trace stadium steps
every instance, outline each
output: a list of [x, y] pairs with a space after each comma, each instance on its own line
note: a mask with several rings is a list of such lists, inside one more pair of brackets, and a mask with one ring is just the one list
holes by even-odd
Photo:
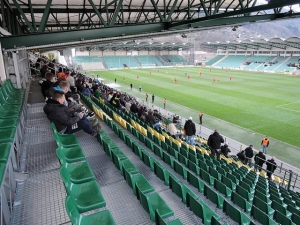
[[225, 55], [227, 56], [223, 57], [216, 62], [211, 65], [211, 66], [215, 66], [219, 63], [226, 59], [229, 55]]
[[274, 68], [274, 72], [275, 71], [279, 68], [287, 63], [287, 61], [289, 61], [291, 57], [287, 57], [284, 61], [280, 62], [282, 63], [278, 65]]

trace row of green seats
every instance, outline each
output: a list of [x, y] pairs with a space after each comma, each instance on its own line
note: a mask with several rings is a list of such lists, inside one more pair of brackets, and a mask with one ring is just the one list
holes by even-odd
[[65, 186], [68, 195], [65, 201], [65, 206], [71, 222], [75, 225], [101, 224], [106, 225], [114, 225], [115, 223], [110, 212], [106, 209], [98, 212], [87, 215], [82, 214], [87, 212], [105, 207], [106, 203], [90, 166], [81, 148], [75, 135], [73, 134], [59, 134], [53, 122], [51, 125], [57, 145], [56, 153], [61, 163], [60, 174]]
[[[180, 220], [176, 219], [166, 222], [165, 221], [174, 215], [174, 213], [155, 190], [146, 178], [140, 172], [136, 167], [127, 157], [117, 146], [111, 138], [103, 131], [98, 134], [97, 138], [99, 142], [103, 147], [107, 155], [111, 157], [112, 161], [119, 170], [128, 184], [133, 190], [134, 195], [136, 195], [143, 207], [150, 215], [150, 219], [158, 224], [178, 225], [182, 224]], [[121, 129], [113, 122], [109, 124], [114, 131], [118, 132]]]
[[[226, 196], [226, 197], [230, 197], [232, 192], [230, 189], [235, 189], [235, 185], [239, 183], [240, 181], [243, 188], [238, 188], [238, 192], [244, 196], [247, 195], [246, 199], [252, 201], [252, 197], [248, 193], [241, 191], [245, 188], [247, 190], [253, 192], [254, 190], [249, 187], [251, 186], [243, 182], [241, 180], [245, 177], [248, 170], [244, 167], [237, 168], [237, 171], [233, 171], [233, 176], [232, 174], [231, 180], [226, 178], [225, 176], [220, 176], [215, 169], [216, 169], [216, 165], [210, 160], [206, 157], [208, 160], [206, 165], [202, 162], [205, 167], [200, 167], [211, 174], [205, 173], [203, 170], [203, 175], [199, 177], [205, 180], [212, 185], [214, 185], [215, 189]], [[251, 204], [240, 196], [237, 193], [233, 192], [232, 201], [236, 204], [245, 209], [245, 211], [249, 213], [251, 208]], [[162, 157], [163, 155], [162, 151], [160, 150], [147, 139], [145, 138], [140, 138], [141, 134], [140, 135], [136, 130], [133, 134], [137, 137], [143, 142], [145, 141], [146, 146], [156, 153]], [[171, 145], [178, 148], [176, 149], [181, 152], [177, 153], [175, 157], [182, 163], [188, 166], [188, 159], [187, 151], [183, 152], [179, 147]], [[175, 161], [175, 163], [171, 160], [166, 160], [172, 164], [175, 164], [175, 171], [181, 173], [186, 179], [187, 175], [186, 171]], [[253, 181], [257, 180], [257, 176], [254, 172], [249, 174], [249, 178], [251, 176]], [[231, 188], [226, 187], [223, 183], [227, 183]], [[154, 164], [149, 160], [148, 161], [150, 166]], [[143, 152], [142, 157], [149, 158], [149, 156], [145, 157]], [[194, 157], [194, 162], [198, 162], [197, 161]], [[180, 153], [182, 153], [186, 156], [182, 156]], [[200, 170], [196, 170], [195, 172], [200, 172]], [[155, 142], [156, 144], [160, 144], [159, 142]], [[222, 177], [222, 182], [220, 181]], [[238, 170], [241, 169], [241, 171]], [[266, 179], [263, 180], [266, 181]]]

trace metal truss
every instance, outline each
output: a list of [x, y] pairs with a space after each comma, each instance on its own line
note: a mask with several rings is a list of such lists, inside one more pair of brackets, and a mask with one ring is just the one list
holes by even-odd
[[[151, 33], [178, 30], [186, 30], [190, 31], [208, 29], [216, 29], [221, 27], [239, 25], [256, 22], [298, 17], [300, 14], [292, 10], [289, 6], [299, 4], [299, 0], [271, 0], [263, 5], [256, 0], [110, 0], [61, 0], [62, 4], [55, 5], [52, 0], [43, 1], [41, 0], [34, 1], [30, 0], [1, 0], [1, 26], [14, 35], [25, 34], [47, 33], [60, 32], [60, 37], [64, 34], [65, 38], [59, 38], [59, 41], [73, 41], [74, 37], [78, 38], [77, 31], [86, 30], [95, 30], [99, 38], [103, 38], [139, 34], [147, 32]], [[23, 42], [13, 42], [4, 40], [2, 44], [3, 48], [9, 48], [17, 45]], [[81, 39], [85, 40], [95, 38], [90, 36], [91, 32], [84, 32], [79, 35]], [[40, 37], [35, 40], [32, 39], [32, 44], [27, 40], [25, 46], [40, 45]], [[149, 27], [145, 30], [145, 25]]]

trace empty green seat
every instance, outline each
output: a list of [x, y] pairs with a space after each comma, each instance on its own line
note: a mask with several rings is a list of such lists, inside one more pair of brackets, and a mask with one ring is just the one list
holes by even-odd
[[69, 176], [70, 182], [75, 183], [73, 184], [78, 184], [94, 180], [95, 178], [93, 173], [89, 165], [89, 163], [84, 161], [85, 162], [81, 162], [70, 164], [66, 164], [61, 166], [60, 170], [62, 171], [60, 172], [66, 174], [63, 176]]
[[204, 185], [205, 185], [203, 181], [197, 176], [191, 172], [189, 171], [187, 171], [187, 181], [193, 186], [198, 189], [199, 192], [203, 193], [204, 189]]
[[121, 173], [125, 178], [125, 170], [128, 174], [132, 174], [139, 173], [139, 171], [136, 167], [129, 159], [124, 159], [126, 160], [122, 160], [120, 166]]
[[281, 204], [275, 201], [272, 201], [271, 207], [276, 211], [278, 211], [284, 215], [288, 217], [291, 217], [292, 213], [291, 213]]
[[254, 194], [255, 190], [248, 184], [242, 181], [240, 181], [239, 183], [239, 187], [240, 186], [247, 190], [250, 194]]
[[197, 195], [188, 188], [177, 179], [172, 176], [169, 176], [169, 186], [172, 191], [179, 197], [182, 199], [183, 203], [187, 204], [186, 203], [186, 198], [188, 192], [191, 196], [197, 198]]
[[247, 213], [250, 213], [252, 205], [247, 201], [235, 192], [232, 192], [231, 199], [233, 203], [237, 205], [241, 208]]
[[162, 158], [163, 152], [163, 150], [159, 147], [156, 145], [154, 145], [154, 154], [160, 157], [161, 158]]
[[154, 172], [158, 178], [159, 177], [163, 182], [164, 180], [165, 185], [169, 186], [169, 174], [168, 170], [167, 170], [159, 163], [160, 162], [154, 161], [153, 165], [154, 169]]
[[150, 215], [150, 219], [154, 222], [156, 221], [155, 214], [156, 209], [157, 211], [163, 220], [164, 219], [170, 217], [174, 215], [174, 213], [165, 202], [158, 193], [143, 194], [145, 193], [141, 192], [139, 186], [138, 188], [138, 192], [140, 197], [140, 201], [143, 207]]
[[223, 208], [224, 198], [223, 196], [219, 194], [208, 186], [209, 185], [204, 185], [204, 195], [212, 202], [216, 204], [218, 208], [222, 209]]
[[171, 221], [167, 220], [170, 218], [165, 219], [168, 221], [165, 221], [162, 217], [159, 212], [159, 210], [155, 210], [155, 219], [156, 224], [161, 225], [183, 225], [183, 224], [180, 219], [176, 219]]
[[205, 170], [201, 169], [200, 170], [200, 175], [201, 179], [202, 179], [210, 185], [213, 186], [214, 184], [214, 178], [209, 175]]
[[0, 163], [7, 163], [8, 161], [8, 160], [12, 146], [14, 144], [10, 143], [0, 143]]
[[263, 212], [267, 214], [267, 215], [272, 217], [275, 211], [276, 210], [272, 209], [270, 205], [256, 196], [255, 196], [253, 201], [253, 205], [254, 205]]
[[152, 192], [155, 190], [149, 182], [143, 175], [139, 173], [140, 174], [131, 174], [126, 171], [125, 172], [125, 178], [129, 186], [133, 189], [133, 193], [139, 198], [137, 190], [138, 187], [140, 191], [144, 193]]
[[145, 144], [147, 147], [148, 148], [152, 150], [150, 151], [154, 151], [154, 145], [152, 141], [150, 139], [146, 138], [145, 140]]
[[274, 218], [276, 222], [277, 221], [280, 224], [289, 225], [293, 225], [293, 224], [292, 220], [285, 215], [280, 212], [276, 210], [274, 214]]
[[299, 216], [300, 218], [300, 210], [299, 210], [293, 206], [289, 205], [287, 206], [287, 210], [293, 214], [295, 214]]
[[170, 147], [168, 149], [169, 154], [175, 158], [176, 159], [178, 159], [178, 156], [179, 154], [174, 148]]
[[186, 167], [188, 165], [188, 161], [189, 161], [185, 156], [179, 153], [178, 156], [178, 161], [184, 165]]
[[85, 156], [80, 146], [78, 144], [77, 146], [69, 147], [67, 148], [62, 146], [57, 148], [56, 151], [56, 155], [57, 155], [59, 159], [61, 164], [72, 163], [80, 161], [86, 160]]
[[249, 224], [251, 223], [251, 219], [245, 214], [238, 209], [236, 208], [230, 203], [225, 200], [224, 199], [223, 210], [231, 219], [240, 224]]
[[154, 170], [153, 165], [154, 158], [145, 150], [143, 151], [142, 152], [142, 160], [145, 164], [146, 166], [147, 164], [148, 168], [149, 166], [152, 172]]
[[169, 155], [167, 154], [169, 153], [163, 152], [163, 161], [169, 165], [170, 166], [172, 167], [170, 168], [174, 168], [174, 159]]
[[84, 215], [80, 214], [73, 199], [69, 196], [67, 196], [65, 203], [66, 210], [69, 217], [73, 225], [102, 225], [100, 224], [107, 225], [115, 225], [114, 219], [113, 218], [111, 214], [108, 210], [105, 210], [91, 214], [87, 215]]
[[218, 180], [221, 180], [221, 174], [219, 174], [217, 170], [211, 167], [209, 167], [209, 174], [214, 178]]
[[188, 163], [188, 168], [195, 173], [195, 174], [200, 175], [200, 168], [194, 163], [190, 161]]
[[236, 184], [231, 180], [228, 178], [222, 175], [221, 176], [221, 182], [225, 185], [232, 190], [235, 190], [236, 188]]
[[79, 145], [78, 141], [75, 135], [73, 134], [64, 134], [54, 133], [54, 137], [56, 142], [59, 148], [60, 146], [67, 147], [71, 147]]
[[249, 202], [252, 203], [253, 197], [253, 195], [248, 192], [248, 191], [243, 188], [239, 186], [236, 186], [236, 193], [238, 194]]
[[[119, 170], [121, 170], [122, 161], [127, 159], [127, 157], [118, 147], [115, 147], [111, 148], [111, 153], [112, 161]], [[122, 171], [121, 172], [122, 174]]]
[[16, 129], [14, 128], [1, 128], [0, 131], [0, 143], [3, 143], [14, 142], [15, 134]]
[[214, 182], [214, 188], [218, 191], [223, 194], [228, 198], [232, 197], [231, 196], [232, 190], [230, 189], [224, 184], [220, 181], [215, 179]]
[[263, 225], [277, 225], [277, 223], [273, 220], [266, 214], [259, 209], [253, 205], [251, 211], [251, 216], [253, 216], [253, 218]]
[[300, 225], [300, 216], [296, 215], [297, 214], [292, 214], [291, 218], [293, 222], [297, 225]]
[[215, 213], [213, 209], [212, 209], [208, 206], [202, 201], [197, 198], [196, 198], [188, 193], [187, 194], [187, 203], [188, 201], [189, 205], [187, 205], [195, 215], [202, 219], [203, 224], [206, 225], [210, 225], [212, 217], [215, 217], [218, 221], [220, 218], [220, 216]]
[[187, 178], [187, 169], [176, 160], [174, 160], [174, 171], [179, 174], [186, 180]]

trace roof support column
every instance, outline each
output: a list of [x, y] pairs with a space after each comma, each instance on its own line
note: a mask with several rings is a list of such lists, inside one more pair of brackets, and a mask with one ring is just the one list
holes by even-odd
[[27, 18], [20, 6], [16, 0], [12, 0], [14, 4], [17, 8], [19, 12], [26, 24], [29, 28], [31, 32], [35, 32], [35, 31], [32, 25]]
[[[46, 27], [47, 22], [49, 17], [50, 11], [50, 5], [51, 7], [52, 0], [48, 0], [47, 3], [46, 7], [44, 11], [43, 15], [39, 28], [38, 32], [44, 32]], [[15, 1], [17, 0], [13, 0]]]

